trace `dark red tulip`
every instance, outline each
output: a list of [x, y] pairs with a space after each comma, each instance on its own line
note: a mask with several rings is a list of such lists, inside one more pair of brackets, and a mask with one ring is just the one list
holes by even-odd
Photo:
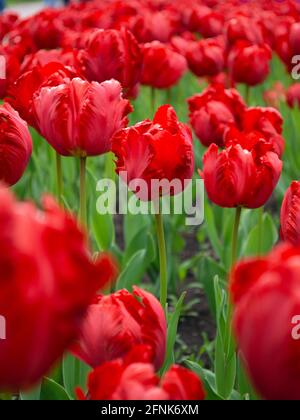
[[234, 89], [225, 89], [221, 84], [213, 84], [201, 94], [196, 95], [188, 99], [190, 114], [190, 121], [196, 135], [204, 146], [208, 146], [213, 143], [215, 143], [222, 147], [224, 146], [224, 133], [229, 126], [235, 125], [240, 126], [242, 121], [243, 114], [245, 110], [246, 106], [240, 94]]
[[21, 119], [19, 115], [8, 103], [0, 106], [0, 151], [1, 149], [0, 158], [0, 180], [9, 185], [14, 185], [21, 178], [28, 164], [32, 151], [32, 140], [26, 122]]
[[142, 68], [142, 54], [139, 46], [135, 38], [131, 32], [123, 28], [120, 30], [93, 30], [87, 40], [86, 48], [81, 51], [79, 58], [82, 68], [83, 75], [90, 81], [104, 82], [106, 80], [114, 79], [120, 82], [125, 91], [134, 87], [140, 80]]
[[284, 245], [277, 248], [264, 258], [252, 259], [241, 262], [234, 267], [231, 277], [231, 296], [235, 304], [234, 315], [234, 326], [239, 350], [251, 380], [260, 396], [268, 400], [300, 400], [300, 367], [299, 363], [300, 347], [296, 317], [300, 314], [299, 272], [300, 266], [300, 248]]
[[203, 173], [202, 175], [208, 196], [214, 203], [222, 207], [235, 207], [240, 206], [248, 208], [258, 208], [264, 205], [268, 200], [277, 184], [280, 177], [282, 167], [282, 163], [277, 154], [272, 151], [272, 145], [265, 140], [259, 133], [254, 132], [249, 134], [240, 133], [230, 137], [227, 142], [226, 149], [218, 153], [218, 147], [215, 143], [210, 146], [203, 159]]
[[131, 350], [134, 345], [141, 344], [146, 344], [150, 346], [153, 351], [153, 362], [156, 369], [160, 369], [163, 363], [165, 358], [167, 327], [164, 312], [159, 302], [152, 294], [135, 287], [132, 294], [126, 290], [122, 290], [107, 296], [99, 296], [96, 302], [89, 307], [88, 313], [85, 321], [82, 326], [80, 340], [73, 348], [73, 352], [79, 357], [94, 368], [105, 362], [113, 360], [117, 358], [123, 357]]
[[76, 220], [57, 206], [51, 198], [44, 199], [44, 211], [39, 210], [31, 203], [17, 203], [8, 190], [1, 188], [0, 193], [0, 222], [1, 226], [0, 279], [1, 289], [0, 312], [6, 321], [6, 340], [0, 340], [0, 388], [2, 392], [22, 390], [34, 385], [45, 375], [77, 336], [87, 308], [96, 292], [110, 280], [112, 270], [109, 260], [105, 257], [93, 262], [89, 255], [84, 234], [80, 231]]
[[113, 361], [105, 363], [96, 369], [89, 375], [88, 382], [88, 395], [86, 398], [81, 390], [77, 391], [79, 399], [98, 400], [204, 400], [205, 394], [202, 383], [196, 374], [183, 367], [176, 365], [171, 366], [171, 367], [160, 380], [157, 376], [151, 363], [151, 352], [147, 346], [139, 346], [132, 349], [131, 353], [124, 359], [117, 359]]
[[177, 83], [181, 78], [187, 69], [187, 63], [185, 58], [170, 47], [157, 41], [156, 41], [142, 45], [143, 57], [143, 68], [141, 81], [143, 85], [148, 85], [154, 88], [162, 89], [169, 88]]
[[127, 114], [132, 111], [129, 101], [122, 98], [120, 83], [114, 80], [107, 81], [100, 84], [96, 82], [92, 83], [76, 78], [54, 87], [43, 87], [34, 95], [33, 110], [36, 125], [41, 134], [58, 153], [64, 156], [74, 156], [83, 157], [103, 154], [111, 150], [111, 140], [114, 133], [128, 124]]
[[[127, 128], [120, 131], [114, 136], [112, 150], [115, 154], [117, 158], [117, 172], [120, 176], [125, 177], [124, 181], [130, 184], [131, 188], [141, 200], [156, 200], [161, 196], [168, 194], [174, 195], [182, 192], [186, 185], [186, 182], [192, 178], [194, 170], [194, 159], [192, 137], [190, 129], [184, 124], [179, 122], [173, 108], [167, 104], [158, 109], [154, 117], [153, 121], [147, 120], [141, 122], [132, 127]], [[163, 186], [157, 191], [152, 184], [152, 180], [162, 181], [160, 180], [176, 181], [176, 184], [171, 190]], [[148, 188], [148, 191], [139, 190], [139, 185], [135, 185], [136, 180], [141, 180], [145, 182]]]
[[290, 186], [287, 190], [284, 197], [281, 209], [280, 219], [281, 227], [281, 238], [285, 241], [289, 242], [296, 246], [300, 246], [300, 181], [293, 181]]
[[224, 46], [222, 41], [216, 38], [212, 39], [204, 39], [191, 44], [186, 56], [190, 70], [198, 77], [209, 76], [214, 76], [219, 74], [224, 70], [225, 62], [225, 57]]
[[270, 70], [270, 63], [272, 56], [271, 51], [267, 44], [257, 45], [253, 45], [245, 41], [238, 41], [231, 50], [228, 56], [228, 66], [231, 77], [237, 83], [244, 83], [250, 86], [254, 86], [263, 82], [269, 74]]

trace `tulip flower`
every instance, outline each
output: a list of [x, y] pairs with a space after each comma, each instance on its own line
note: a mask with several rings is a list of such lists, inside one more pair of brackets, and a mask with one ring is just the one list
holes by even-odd
[[213, 143], [203, 157], [203, 177], [207, 194], [211, 201], [220, 206], [231, 208], [235, 207], [258, 208], [262, 206], [267, 202], [276, 186], [281, 174], [282, 163], [277, 154], [272, 151], [272, 145], [265, 140], [259, 133], [239, 133], [239, 136], [235, 131], [235, 135], [228, 134], [226, 145], [226, 149], [218, 153], [218, 146]]
[[86, 165], [86, 157], [104, 154], [111, 150], [111, 140], [116, 131], [127, 125], [127, 114], [132, 111], [129, 101], [122, 98], [120, 83], [114, 80], [107, 81], [100, 84], [96, 82], [91, 83], [75, 78], [57, 86], [51, 87], [43, 87], [35, 94], [33, 104], [33, 112], [38, 130], [54, 149], [62, 156], [74, 156], [80, 158], [80, 221], [86, 225], [86, 193], [85, 189]]
[[221, 147], [224, 147], [224, 134], [227, 128], [233, 125], [241, 126], [243, 114], [246, 108], [246, 105], [237, 90], [233, 89], [225, 89], [221, 84], [214, 84], [205, 90], [202, 94], [198, 94], [188, 99], [188, 103], [190, 112], [190, 121], [196, 135], [204, 146], [208, 146], [213, 143], [215, 143]]
[[34, 94], [43, 86], [57, 86], [65, 81], [76, 77], [76, 74], [70, 68], [66, 67], [59, 63], [55, 62], [51, 62], [43, 66], [36, 66], [32, 69], [22, 74], [9, 88], [5, 100], [11, 104], [19, 113], [22, 118], [27, 121], [28, 124], [34, 126], [35, 122], [32, 113], [32, 103]]
[[257, 45], [253, 45], [246, 41], [238, 41], [231, 50], [228, 56], [228, 66], [231, 77], [237, 83], [244, 83], [249, 86], [255, 86], [263, 82], [268, 76], [270, 69], [270, 63], [272, 56], [271, 51], [267, 44]]
[[120, 30], [101, 30], [92, 31], [86, 42], [86, 48], [80, 52], [79, 59], [84, 77], [90, 81], [103, 82], [112, 79], [119, 81], [126, 92], [134, 87], [140, 80], [142, 68], [142, 54], [139, 46], [135, 38], [131, 32], [124, 28]]
[[29, 162], [32, 152], [32, 140], [26, 122], [20, 118], [19, 114], [7, 103], [0, 106], [0, 125], [1, 129], [0, 134], [0, 159], [1, 163], [0, 168], [0, 180], [10, 186], [16, 184], [22, 176]]
[[17, 203], [8, 190], [0, 188], [0, 222], [1, 226], [0, 279], [1, 288], [0, 313], [6, 320], [6, 340], [0, 340], [0, 391], [14, 391], [27, 388], [36, 384], [63, 354], [77, 336], [88, 306], [98, 290], [110, 280], [115, 271], [114, 267], [107, 257], [98, 258], [94, 263], [89, 255], [84, 234], [79, 230], [76, 220], [59, 208], [50, 197], [44, 200], [44, 211], [37, 210], [32, 203]]
[[287, 102], [290, 108], [294, 108], [296, 107], [300, 108], [300, 83], [295, 83], [288, 88], [286, 95]]
[[252, 44], [259, 44], [257, 45], [263, 44], [264, 40], [262, 28], [260, 26], [258, 22], [251, 18], [241, 15], [237, 15], [228, 21], [226, 28], [226, 36], [227, 42], [229, 46], [233, 46], [237, 41], [247, 41]]
[[244, 112], [243, 117], [242, 125], [245, 132], [249, 132], [254, 131], [261, 133], [265, 139], [269, 141], [273, 145], [273, 149], [280, 157], [283, 153], [285, 144], [282, 136], [283, 128], [283, 119], [279, 111], [273, 108], [251, 107]]
[[[147, 120], [141, 122], [132, 127], [120, 131], [114, 136], [112, 150], [116, 156], [117, 173], [125, 180], [140, 199], [146, 201], [153, 201], [159, 208], [159, 200], [161, 196], [168, 194], [174, 195], [183, 191], [188, 181], [192, 178], [194, 170], [194, 159], [192, 137], [190, 129], [185, 125], [179, 122], [173, 108], [167, 104], [158, 109], [154, 117], [153, 121]], [[167, 295], [167, 265], [163, 224], [161, 212], [156, 215], [161, 267], [161, 302], [164, 309], [166, 307]], [[160, 182], [166, 180], [173, 184], [170, 192], [170, 186]], [[141, 188], [140, 181], [144, 183], [147, 188]]]
[[22, 74], [34, 69], [36, 67], [43, 67], [50, 63], [59, 63], [64, 66], [70, 67], [71, 70], [75, 72], [81, 76], [78, 59], [78, 52], [74, 49], [67, 48], [65, 49], [59, 49], [45, 50], [41, 49], [31, 54], [26, 55], [21, 65], [20, 72]]
[[198, 77], [209, 76], [216, 76], [224, 70], [225, 64], [225, 54], [223, 42], [217, 38], [213, 38], [211, 39], [204, 39], [191, 44], [186, 56], [190, 70]]
[[287, 190], [285, 194], [281, 209], [280, 217], [281, 229], [281, 238], [285, 241], [289, 242], [296, 246], [300, 245], [300, 181], [293, 181], [290, 186]]
[[299, 273], [300, 261], [300, 247], [294, 247], [285, 244], [277, 248], [264, 258], [252, 259], [240, 262], [232, 271], [230, 291], [235, 306], [234, 313], [234, 328], [239, 349], [247, 371], [258, 393], [264, 398], [270, 400], [300, 400], [300, 370], [299, 365], [300, 343], [296, 329], [297, 325], [295, 321], [300, 313]]
[[142, 45], [143, 59], [143, 69], [141, 81], [143, 85], [148, 85], [154, 88], [163, 89], [172, 87], [179, 81], [187, 69], [186, 59], [180, 54], [176, 52], [170, 47], [157, 41], [156, 41]]
[[269, 88], [266, 92], [265, 90], [263, 97], [265, 102], [268, 107], [272, 107], [278, 109], [280, 108], [281, 103], [286, 101], [286, 90], [282, 83], [278, 81], [277, 82], [276, 81], [270, 90]]
[[146, 346], [136, 346], [125, 359], [117, 359], [113, 361], [105, 363], [90, 373], [88, 380], [88, 395], [86, 398], [81, 390], [77, 390], [78, 398], [82, 400], [86, 399], [91, 400], [204, 400], [205, 394], [202, 383], [196, 374], [183, 367], [176, 365], [171, 366], [170, 370], [160, 379], [156, 376], [151, 360], [151, 353]]
[[122, 358], [131, 350], [134, 345], [141, 344], [146, 344], [150, 346], [153, 352], [154, 358], [153, 362], [156, 370], [160, 369], [165, 358], [167, 326], [164, 311], [157, 299], [151, 294], [136, 287], [134, 287], [132, 294], [125, 290], [121, 290], [113, 294], [106, 296], [99, 296], [96, 302], [90, 306], [85, 321], [82, 326], [80, 340], [72, 348], [73, 353], [79, 357], [85, 362], [95, 368], [105, 362], [111, 361], [117, 358]]

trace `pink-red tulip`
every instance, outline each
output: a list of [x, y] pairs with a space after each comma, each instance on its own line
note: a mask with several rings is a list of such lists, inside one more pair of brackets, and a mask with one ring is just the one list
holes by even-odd
[[291, 243], [296, 246], [300, 246], [300, 181], [293, 181], [290, 186], [287, 190], [285, 194], [281, 209], [280, 217], [281, 227], [281, 235], [282, 239]]
[[128, 121], [127, 114], [132, 111], [129, 101], [122, 98], [121, 87], [120, 83], [114, 80], [107, 81], [100, 84], [96, 82], [92, 83], [76, 78], [54, 87], [43, 87], [35, 94], [33, 102], [33, 110], [35, 118], [35, 123], [42, 135], [58, 153], [64, 156], [75, 156], [82, 157], [100, 155], [111, 150], [111, 140], [116, 131], [126, 126]]

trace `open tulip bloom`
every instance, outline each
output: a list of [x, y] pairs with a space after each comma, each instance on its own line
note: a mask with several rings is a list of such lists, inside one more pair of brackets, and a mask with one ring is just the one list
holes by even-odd
[[95, 400], [98, 414], [127, 414], [130, 418], [138, 414], [200, 415], [202, 400], [300, 400], [300, 1], [296, 0], [158, 0], [96, 0], [67, 2], [60, 8], [32, 4], [25, 17], [24, 1], [0, 13], [0, 241], [0, 400], [80, 400], [83, 405]]

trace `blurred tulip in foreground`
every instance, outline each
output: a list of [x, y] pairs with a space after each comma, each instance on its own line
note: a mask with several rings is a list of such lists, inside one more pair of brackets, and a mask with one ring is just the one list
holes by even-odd
[[0, 390], [5, 391], [15, 391], [32, 386], [41, 378], [62, 355], [79, 333], [79, 329], [87, 308], [97, 291], [109, 282], [114, 272], [114, 267], [107, 257], [102, 257], [93, 262], [89, 255], [84, 234], [78, 228], [77, 223], [71, 216], [60, 209], [50, 197], [44, 200], [44, 211], [39, 211], [32, 203], [17, 203], [8, 190], [0, 188], [0, 223], [1, 227], [0, 278], [1, 291], [0, 304], [0, 314], [6, 319], [6, 340], [0, 340]]
[[273, 250], [267, 257], [242, 261], [235, 267], [231, 275], [231, 295], [235, 305], [234, 316], [234, 326], [238, 346], [248, 372], [256, 389], [263, 398], [270, 400], [300, 400], [300, 342], [297, 323], [300, 313], [300, 248], [287, 245], [282, 245]]
[[26, 122], [20, 118], [19, 114], [8, 104], [0, 105], [0, 181], [1, 181], [8, 185], [14, 185], [22, 176], [28, 164], [32, 151], [32, 140]]
[[80, 340], [72, 348], [72, 352], [94, 368], [101, 364], [125, 356], [136, 344], [146, 344], [150, 346], [153, 352], [154, 358], [154, 364], [157, 370], [162, 366], [165, 357], [167, 328], [166, 321], [163, 309], [158, 301], [152, 294], [135, 287], [133, 293], [130, 293], [126, 290], [121, 290], [113, 294], [106, 296], [99, 296], [96, 302], [90, 306], [85, 321], [82, 326]]
[[156, 374], [152, 364], [150, 349], [145, 346], [137, 346], [123, 359], [117, 359], [113, 361], [105, 363], [96, 369], [89, 375], [88, 382], [88, 394], [86, 398], [82, 391], [78, 390], [78, 399], [99, 400], [204, 400], [205, 394], [201, 381], [195, 374], [187, 369], [177, 365], [173, 365], [160, 380]]

